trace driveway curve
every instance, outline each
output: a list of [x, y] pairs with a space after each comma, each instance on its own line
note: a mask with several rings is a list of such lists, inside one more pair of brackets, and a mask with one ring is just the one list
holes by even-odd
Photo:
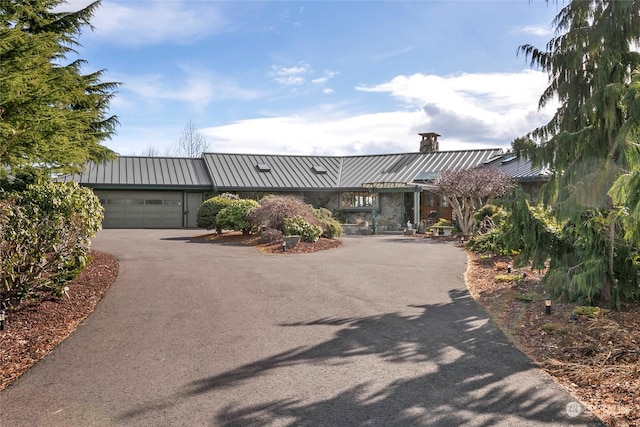
[[339, 249], [310, 254], [266, 255], [250, 247], [205, 243], [197, 239], [198, 230], [102, 230], [94, 240], [93, 248], [116, 256], [120, 263], [119, 276], [93, 313], [75, 333], [0, 395], [0, 426], [461, 426], [485, 426], [602, 425], [585, 411], [566, 411], [576, 402], [520, 352], [514, 348], [467, 293], [464, 281], [467, 255], [452, 243], [396, 236], [347, 237]]

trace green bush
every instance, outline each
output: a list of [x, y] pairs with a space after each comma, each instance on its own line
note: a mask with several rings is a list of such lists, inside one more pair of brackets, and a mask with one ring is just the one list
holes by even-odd
[[450, 226], [452, 225], [451, 221], [444, 218], [441, 218], [433, 225], [438, 226]]
[[309, 242], [316, 242], [322, 234], [322, 229], [318, 226], [310, 224], [301, 217], [297, 215], [293, 217], [284, 219], [284, 236], [296, 235], [300, 235], [302, 241]]
[[235, 200], [218, 212], [215, 221], [217, 226], [224, 229], [241, 230], [245, 234], [249, 234], [252, 227], [249, 217], [251, 210], [259, 206], [258, 202], [248, 199], [241, 199], [239, 200]]
[[24, 191], [3, 194], [4, 199], [0, 201], [0, 306], [12, 307], [27, 299], [36, 298], [44, 294], [62, 296], [65, 291], [65, 285], [86, 262], [90, 246], [90, 239], [100, 229], [103, 218], [103, 209], [98, 199], [90, 189], [81, 187], [75, 183], [57, 183], [46, 182], [38, 184], [29, 184]]
[[343, 230], [341, 225], [339, 221], [334, 218], [332, 212], [325, 208], [312, 208], [314, 216], [318, 220], [323, 231], [322, 236], [332, 239], [338, 238], [343, 235]]
[[507, 241], [506, 234], [510, 229], [511, 226], [507, 220], [509, 216], [509, 212], [504, 208], [494, 205], [487, 205], [474, 214], [475, 224], [474, 228], [477, 232], [466, 245], [476, 252], [481, 253], [487, 253], [497, 255], [514, 255], [519, 252], [519, 248], [514, 248]]
[[218, 196], [215, 196], [204, 201], [199, 207], [196, 218], [196, 225], [201, 228], [205, 228], [209, 230], [217, 227], [218, 234], [222, 232], [221, 228], [216, 225], [216, 215], [224, 208], [229, 205], [235, 200], [239, 200], [239, 197], [233, 194], [224, 193]]
[[505, 239], [505, 225], [497, 226], [483, 234], [477, 234], [472, 237], [466, 245], [475, 252], [479, 253], [497, 255], [515, 255], [519, 251], [510, 249]]

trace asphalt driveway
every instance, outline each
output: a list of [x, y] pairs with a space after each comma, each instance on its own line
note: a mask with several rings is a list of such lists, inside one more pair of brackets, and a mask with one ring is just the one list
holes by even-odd
[[464, 282], [467, 255], [453, 244], [395, 236], [349, 237], [339, 249], [311, 254], [291, 255], [265, 255], [250, 247], [202, 243], [192, 238], [200, 232], [193, 230], [102, 230], [94, 240], [93, 248], [119, 257], [120, 274], [94, 313], [66, 341], [0, 395], [0, 425], [4, 427], [33, 426], [450, 426], [601, 425], [583, 412], [577, 417], [565, 408], [575, 401], [509, 343], [467, 293]]

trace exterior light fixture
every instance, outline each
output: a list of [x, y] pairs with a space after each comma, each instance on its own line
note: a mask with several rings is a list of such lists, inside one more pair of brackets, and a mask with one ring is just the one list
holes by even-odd
[[0, 330], [4, 330], [5, 318], [5, 311], [4, 309], [0, 309]]
[[546, 298], [545, 301], [545, 313], [546, 315], [550, 315], [551, 314], [551, 310], [552, 302], [550, 298]]
[[283, 240], [281, 249], [283, 250], [281, 251], [285, 251], [286, 249], [286, 241]]

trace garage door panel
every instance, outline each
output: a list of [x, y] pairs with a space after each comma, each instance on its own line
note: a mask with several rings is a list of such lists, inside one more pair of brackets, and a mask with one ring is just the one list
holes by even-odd
[[176, 191], [112, 191], [98, 190], [94, 192], [99, 198], [105, 209], [105, 218], [103, 222], [103, 228], [179, 228], [183, 226], [182, 192]]

